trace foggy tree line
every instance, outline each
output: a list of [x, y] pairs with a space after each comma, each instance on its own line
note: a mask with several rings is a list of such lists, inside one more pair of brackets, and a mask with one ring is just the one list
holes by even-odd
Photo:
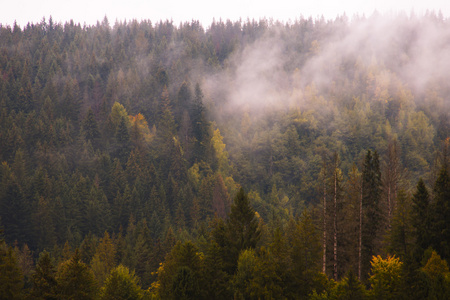
[[[54, 23], [51, 17], [37, 24], [0, 26], [0, 223], [2, 230], [0, 246], [0, 299], [26, 298], [37, 299], [109, 298], [118, 297], [168, 299], [304, 299], [444, 299], [450, 292], [448, 231], [450, 227], [449, 136], [450, 132], [448, 87], [444, 70], [436, 65], [432, 74], [422, 63], [421, 38], [426, 29], [443, 34], [442, 40], [429, 39], [430, 47], [448, 48], [449, 22], [441, 16], [430, 13], [423, 16], [363, 17], [350, 20], [344, 16], [331, 20], [303, 18], [287, 24], [271, 20], [215, 21], [205, 29], [197, 20], [176, 25], [169, 21], [118, 21], [112, 26], [106, 18], [93, 26]], [[378, 30], [392, 25], [394, 34], [382, 48]], [[351, 41], [362, 41], [372, 47], [353, 49]], [[410, 76], [413, 69], [422, 80]], [[446, 58], [439, 50], [435, 56]]]

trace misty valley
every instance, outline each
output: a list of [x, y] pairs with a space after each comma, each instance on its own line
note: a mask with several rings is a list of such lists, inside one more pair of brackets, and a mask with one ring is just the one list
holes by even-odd
[[218, 20], [204, 26], [197, 21], [175, 24], [171, 21], [134, 20], [111, 23], [106, 17], [93, 26], [55, 22], [50, 18], [26, 25], [0, 25], [0, 299], [441, 299], [450, 299], [450, 82], [450, 20], [432, 12], [419, 15], [401, 13], [389, 15], [374, 14], [369, 17], [303, 18], [288, 22], [265, 19], [240, 21]]

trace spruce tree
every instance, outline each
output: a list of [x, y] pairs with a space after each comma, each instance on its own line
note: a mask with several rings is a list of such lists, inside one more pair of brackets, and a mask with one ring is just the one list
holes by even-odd
[[130, 272], [128, 268], [122, 265], [117, 266], [119, 267], [114, 268], [106, 279], [104, 287], [101, 290], [100, 299], [122, 299], [135, 300], [142, 299], [142, 295], [143, 293], [141, 288], [139, 285], [139, 280], [134, 272]]
[[400, 189], [397, 194], [396, 204], [397, 204], [393, 214], [391, 225], [387, 238], [389, 242], [389, 247], [390, 252], [400, 257], [404, 261], [410, 255], [411, 251], [411, 247], [412, 225], [410, 220], [411, 210], [410, 199], [404, 190]]
[[98, 291], [97, 283], [95, 279], [94, 275], [87, 265], [81, 262], [81, 258], [77, 249], [71, 259], [63, 263], [59, 269], [57, 277], [58, 285], [58, 299], [95, 299], [97, 295]]
[[244, 192], [243, 188], [241, 188], [234, 199], [229, 216], [227, 220], [225, 229], [227, 249], [226, 250], [228, 258], [227, 264], [229, 274], [233, 274], [237, 266], [237, 261], [239, 257], [239, 253], [243, 250], [248, 249], [254, 249], [260, 238], [261, 234], [258, 221], [256, 217], [255, 212], [250, 205], [248, 195]]
[[429, 208], [430, 200], [429, 194], [424, 182], [421, 178], [416, 187], [416, 191], [413, 195], [412, 202], [412, 217], [413, 235], [415, 239], [414, 245], [413, 256], [416, 262], [420, 262], [422, 258], [424, 252], [430, 245], [431, 223]]
[[435, 183], [433, 190], [434, 198], [431, 207], [432, 219], [431, 226], [432, 230], [431, 235], [431, 245], [441, 257], [447, 260], [450, 260], [450, 178], [445, 164], [441, 169]]
[[197, 83], [195, 87], [195, 94], [193, 104], [191, 110], [191, 116], [193, 135], [194, 139], [193, 152], [192, 158], [196, 161], [209, 161], [210, 155], [211, 154], [210, 147], [211, 134], [210, 131], [209, 123], [206, 117], [206, 110], [202, 100], [204, 96], [199, 84]]
[[100, 137], [100, 133], [98, 127], [94, 114], [91, 108], [90, 107], [85, 118], [83, 121], [82, 125], [82, 129], [85, 139], [93, 141], [99, 138]]
[[116, 154], [117, 152], [117, 156], [124, 165], [128, 159], [130, 152], [130, 137], [125, 117], [121, 117], [120, 122], [118, 126], [116, 131], [117, 149]]
[[48, 299], [46, 300], [58, 299], [57, 293], [56, 269], [53, 263], [52, 259], [50, 255], [46, 250], [40, 254], [39, 259], [37, 263], [35, 272], [32, 276], [32, 284], [31, 295], [33, 299]]
[[8, 246], [0, 236], [0, 300], [22, 299], [23, 275], [19, 267], [17, 259], [12, 247]]
[[363, 212], [362, 227], [362, 260], [361, 273], [362, 279], [366, 278], [370, 269], [370, 261], [373, 255], [377, 254], [378, 244], [378, 240], [382, 235], [382, 214], [380, 206], [381, 194], [381, 175], [378, 155], [376, 151], [372, 154], [371, 150], [368, 150], [364, 161], [362, 177], [362, 208]]

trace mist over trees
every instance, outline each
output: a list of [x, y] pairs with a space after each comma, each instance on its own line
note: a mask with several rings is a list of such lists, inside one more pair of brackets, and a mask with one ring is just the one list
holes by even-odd
[[51, 17], [25, 27], [0, 24], [0, 299], [108, 299], [112, 298], [145, 299], [447, 299], [450, 293], [450, 174], [450, 83], [450, 21], [439, 14], [382, 16], [376, 13], [369, 17], [338, 17], [334, 20], [303, 18], [287, 23], [272, 20], [216, 21], [204, 28], [197, 20], [176, 25], [169, 21], [134, 20], [111, 23], [106, 17], [94, 26], [54, 23]]

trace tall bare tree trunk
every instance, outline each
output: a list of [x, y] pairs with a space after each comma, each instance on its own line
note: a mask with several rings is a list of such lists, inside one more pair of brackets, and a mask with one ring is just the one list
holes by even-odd
[[326, 182], [327, 173], [326, 169], [327, 165], [326, 164], [326, 159], [324, 155], [323, 158], [323, 165], [322, 169], [323, 183], [323, 255], [322, 270], [323, 274], [326, 274], [326, 262], [327, 240], [327, 221], [326, 223], [327, 215], [327, 187]]
[[391, 226], [392, 217], [395, 206], [395, 200], [397, 196], [397, 190], [398, 184], [400, 180], [401, 174], [399, 156], [399, 149], [397, 141], [395, 140], [390, 141], [388, 145], [387, 153], [385, 161], [385, 172], [383, 180], [383, 184], [386, 195], [387, 201], [387, 229], [390, 230]]
[[333, 224], [334, 230], [333, 234], [334, 242], [333, 254], [334, 262], [333, 268], [334, 278], [337, 282], [338, 273], [337, 258], [337, 205], [337, 183], [338, 177], [337, 179], [338, 174], [336, 156], [335, 159], [334, 179], [334, 211]]
[[[326, 217], [327, 213], [326, 208], [326, 184], [325, 177], [324, 175], [323, 188], [323, 262], [322, 271], [325, 275], [326, 273], [326, 244], [327, 238], [326, 221]], [[324, 170], [324, 174], [325, 176], [325, 172]]]
[[392, 185], [388, 184], [387, 199], [388, 197], [388, 230], [392, 229], [391, 228], [392, 209], [391, 192], [391, 186]]
[[362, 252], [362, 219], [363, 215], [362, 204], [363, 194], [362, 185], [362, 181], [361, 184], [360, 200], [359, 213], [359, 238], [358, 257], [358, 279], [361, 280], [361, 270]]

